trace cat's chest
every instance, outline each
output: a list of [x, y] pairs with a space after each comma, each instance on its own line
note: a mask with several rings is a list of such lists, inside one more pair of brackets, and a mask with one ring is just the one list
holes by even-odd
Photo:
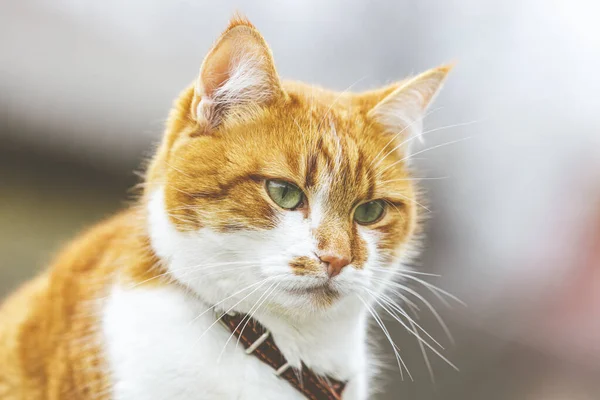
[[102, 329], [107, 360], [113, 386], [113, 398], [117, 400], [142, 399], [152, 400], [207, 399], [300, 399], [304, 398], [289, 383], [275, 376], [272, 368], [251, 355], [245, 355], [241, 343], [236, 350], [237, 341], [233, 338], [225, 345], [231, 333], [219, 323], [214, 324], [214, 316], [210, 310], [199, 317], [207, 307], [174, 288], [142, 288], [128, 289], [114, 287], [103, 309]]

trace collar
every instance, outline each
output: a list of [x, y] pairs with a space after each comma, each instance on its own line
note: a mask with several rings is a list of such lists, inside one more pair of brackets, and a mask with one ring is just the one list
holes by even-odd
[[340, 400], [347, 382], [343, 382], [330, 377], [317, 375], [303, 363], [300, 370], [291, 367], [275, 343], [270, 332], [256, 320], [244, 314], [225, 313], [219, 319], [239, 340], [244, 345], [246, 354], [254, 356], [272, 367], [276, 376], [287, 381], [307, 398], [313, 400]]

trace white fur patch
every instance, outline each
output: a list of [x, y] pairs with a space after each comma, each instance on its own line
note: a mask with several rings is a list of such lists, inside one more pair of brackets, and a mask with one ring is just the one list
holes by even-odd
[[[288, 361], [297, 367], [302, 361], [317, 373], [349, 381], [343, 399], [365, 399], [367, 395], [367, 379], [370, 368], [366, 347], [367, 312], [356, 295], [359, 285], [368, 284], [370, 276], [381, 275], [368, 267], [380, 265], [377, 256], [377, 235], [365, 229], [358, 229], [367, 243], [369, 258], [362, 271], [352, 268], [335, 278], [342, 297], [328, 309], [315, 307], [309, 295], [295, 293], [290, 290], [311, 287], [327, 278], [298, 276], [292, 274], [289, 261], [296, 257], [313, 255], [316, 244], [312, 234], [312, 225], [321, 220], [323, 211], [315, 216], [316, 222], [304, 218], [301, 212], [285, 212], [276, 228], [266, 231], [252, 232], [220, 233], [204, 228], [194, 232], [181, 232], [170, 222], [165, 207], [163, 188], [153, 193], [148, 204], [148, 220], [152, 246], [164, 261], [171, 276], [190, 290], [183, 290], [180, 286], [158, 287], [128, 287], [116, 285], [111, 292], [103, 313], [103, 329], [110, 370], [115, 384], [113, 393], [116, 400], [143, 399], [151, 400], [200, 398], [205, 399], [301, 399], [301, 395], [286, 382], [274, 377], [272, 368], [235, 346], [236, 340], [226, 343], [231, 334], [217, 322], [214, 311], [204, 312], [214, 304], [219, 313], [228, 310], [251, 314], [270, 330], [275, 341]], [[371, 289], [378, 292], [382, 287], [374, 284]]]
[[176, 288], [128, 288], [115, 286], [110, 295], [104, 311], [103, 326], [107, 354], [113, 381], [112, 398], [116, 400], [164, 400], [215, 399], [303, 399], [301, 395], [286, 382], [274, 376], [272, 368], [255, 357], [246, 355], [241, 348], [236, 349], [236, 340], [230, 341], [221, 356], [221, 352], [231, 333], [218, 323], [207, 331], [215, 319], [213, 313], [209, 312], [198, 318], [199, 314], [207, 309], [207, 305]]

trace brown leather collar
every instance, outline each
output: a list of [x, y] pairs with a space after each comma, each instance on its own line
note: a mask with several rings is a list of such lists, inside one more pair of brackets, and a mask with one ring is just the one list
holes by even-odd
[[303, 364], [300, 370], [291, 367], [275, 343], [270, 332], [254, 319], [242, 314], [223, 314], [220, 319], [224, 324], [239, 340], [244, 346], [247, 354], [252, 354], [273, 368], [275, 375], [286, 380], [309, 399], [314, 400], [340, 400], [346, 383], [327, 376], [321, 376], [317, 375]]

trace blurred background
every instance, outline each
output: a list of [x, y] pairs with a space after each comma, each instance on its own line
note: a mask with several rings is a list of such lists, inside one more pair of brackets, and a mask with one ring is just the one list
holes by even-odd
[[[433, 295], [427, 297], [447, 322], [455, 338], [454, 345], [423, 305], [420, 321], [446, 348], [441, 352], [461, 369], [458, 373], [429, 351], [434, 377], [433, 383], [416, 340], [387, 318], [385, 323], [391, 329], [414, 379], [401, 381], [389, 344], [382, 340], [380, 348], [389, 363], [377, 399], [600, 399], [600, 208], [600, 3], [594, 1], [508, 0], [494, 2], [475, 0], [304, 1], [64, 0], [7, 0], [0, 2], [0, 297], [43, 268], [61, 246], [85, 227], [124, 206], [132, 196], [127, 189], [138, 181], [133, 173], [158, 142], [171, 102], [195, 77], [204, 56], [235, 10], [243, 11], [270, 42], [281, 76], [343, 90], [352, 84], [355, 90], [371, 88], [452, 60], [458, 64], [424, 124], [427, 133], [416, 163], [431, 203], [422, 271], [441, 275], [426, 280], [462, 298], [466, 308], [450, 300], [449, 308]], [[415, 282], [414, 288], [425, 294], [430, 292]]]

